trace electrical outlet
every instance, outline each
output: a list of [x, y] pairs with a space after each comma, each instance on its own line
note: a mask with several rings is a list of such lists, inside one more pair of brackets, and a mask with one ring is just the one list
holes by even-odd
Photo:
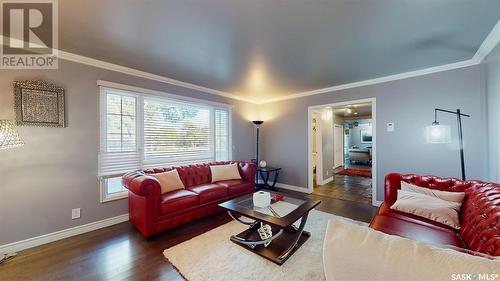
[[71, 216], [72, 219], [76, 219], [80, 218], [81, 214], [80, 213], [80, 208], [74, 208], [76, 209], [72, 209]]

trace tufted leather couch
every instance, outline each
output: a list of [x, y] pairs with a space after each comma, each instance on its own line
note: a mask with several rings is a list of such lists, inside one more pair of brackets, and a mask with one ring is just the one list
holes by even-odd
[[[167, 168], [159, 168], [135, 171], [125, 174], [122, 178], [122, 183], [129, 191], [129, 220], [146, 238], [160, 232], [221, 211], [217, 204], [245, 194], [254, 192], [255, 188], [254, 179], [257, 167], [254, 163], [238, 162], [238, 168], [242, 179], [222, 181], [211, 183], [210, 165], [216, 165], [227, 164], [232, 162], [216, 162], [218, 163], [200, 164], [187, 166]], [[165, 172], [176, 168], [186, 189], [161, 194], [159, 181], [147, 174]]]
[[[371, 222], [370, 227], [389, 234], [396, 235], [434, 244], [450, 245], [494, 256], [500, 256], [500, 184], [477, 181], [463, 181], [452, 178], [442, 178], [431, 176], [420, 176], [412, 174], [403, 174], [391, 173], [385, 177], [385, 198], [376, 215]], [[466, 196], [459, 215], [461, 228], [458, 230], [428, 219], [390, 209], [390, 206], [397, 200], [397, 191], [402, 180], [423, 187], [446, 191], [466, 192]]]

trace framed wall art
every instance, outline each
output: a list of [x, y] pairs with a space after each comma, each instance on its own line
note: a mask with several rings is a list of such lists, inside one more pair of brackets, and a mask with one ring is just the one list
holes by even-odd
[[44, 81], [36, 80], [31, 81], [18, 81], [14, 82], [15, 109], [16, 115], [16, 121], [17, 125], [24, 126], [61, 127], [65, 127], [65, 93], [64, 89]]
[[361, 129], [360, 133], [361, 139], [361, 143], [372, 143], [372, 128], [370, 127], [371, 128]]

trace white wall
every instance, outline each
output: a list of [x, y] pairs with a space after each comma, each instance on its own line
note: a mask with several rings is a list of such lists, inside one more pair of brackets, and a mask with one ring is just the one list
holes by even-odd
[[500, 45], [499, 43], [486, 59], [484, 63], [484, 67], [486, 83], [487, 102], [488, 114], [488, 148], [489, 180], [493, 182], [500, 182]]
[[[234, 105], [233, 114], [233, 157], [238, 160], [250, 160], [254, 154], [254, 127], [249, 120], [255, 110], [255, 106], [210, 94], [139, 78], [76, 63], [61, 61], [58, 70], [0, 70], [0, 119], [14, 120], [14, 108], [13, 81], [39, 79], [54, 83], [65, 88], [67, 128], [18, 127], [20, 134], [26, 143], [23, 147], [0, 151], [0, 245], [9, 243], [108, 218], [123, 214], [128, 212], [127, 200], [120, 200], [101, 204], [97, 178], [97, 165], [99, 121], [98, 116], [98, 90], [96, 83], [99, 79], [141, 87], [175, 94], [226, 103]], [[71, 208], [81, 208], [81, 219], [71, 220]]]
[[[459, 108], [473, 117], [464, 120], [465, 153], [467, 177], [473, 179], [486, 179], [486, 120], [484, 99], [485, 93], [481, 88], [481, 74], [479, 65], [454, 70], [373, 85], [278, 102], [263, 105], [260, 109], [262, 116], [266, 116], [266, 133], [263, 137], [263, 154], [266, 159], [283, 168], [279, 182], [307, 189], [308, 174], [307, 167], [307, 127], [307, 112], [309, 106], [319, 105], [375, 97], [377, 104], [377, 189], [377, 200], [383, 199], [383, 185], [385, 174], [392, 172], [427, 174], [448, 177], [460, 177], [460, 160], [455, 135], [453, 144], [447, 145], [425, 144], [425, 127], [432, 124], [434, 108], [438, 107], [453, 110]], [[454, 133], [456, 129], [456, 119], [452, 116], [441, 115], [441, 124], [450, 124]], [[389, 132], [385, 130], [388, 122], [395, 122], [395, 132]]]

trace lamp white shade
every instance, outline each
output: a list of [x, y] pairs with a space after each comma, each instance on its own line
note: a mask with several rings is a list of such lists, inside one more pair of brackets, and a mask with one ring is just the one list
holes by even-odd
[[0, 120], [0, 150], [17, 147], [24, 145], [24, 142], [19, 135], [13, 123], [9, 120]]
[[426, 127], [426, 142], [429, 143], [439, 144], [440, 143], [450, 143], [451, 141], [451, 131], [450, 126], [442, 125], [434, 125]]

